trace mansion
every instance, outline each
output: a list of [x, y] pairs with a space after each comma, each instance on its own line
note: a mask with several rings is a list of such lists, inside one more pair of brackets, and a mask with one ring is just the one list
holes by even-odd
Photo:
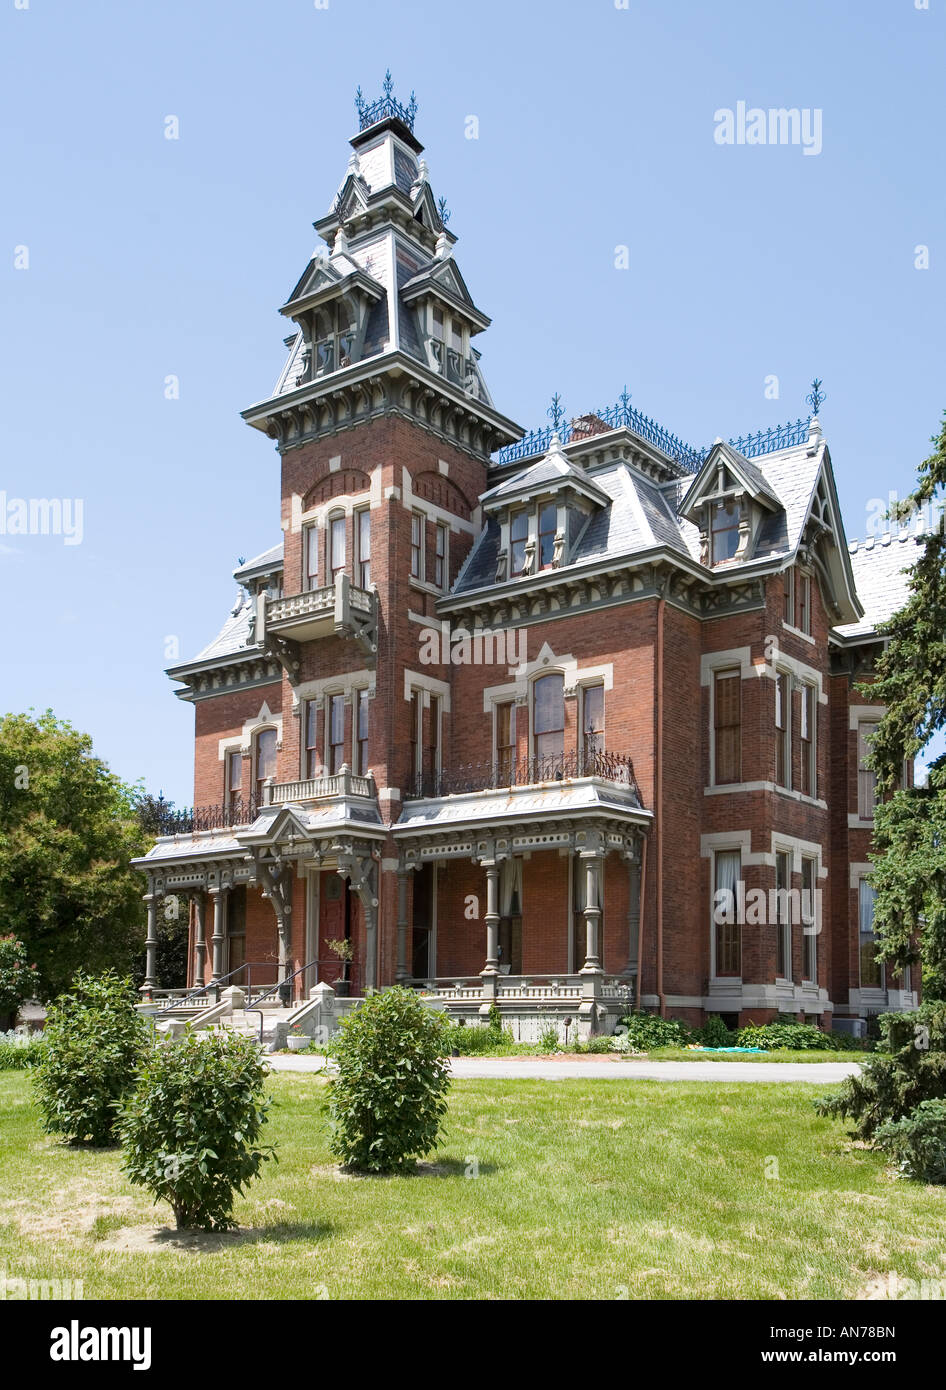
[[272, 393], [244, 412], [245, 421], [275, 443], [282, 467], [275, 545], [234, 571], [239, 594], [219, 634], [197, 656], [167, 672], [195, 712], [194, 809], [170, 814], [152, 851], [136, 863], [148, 880], [147, 990], [157, 991], [157, 924], [165, 898], [189, 905], [189, 987], [219, 981], [253, 990], [283, 980], [285, 997], [301, 1001], [321, 982], [347, 995], [403, 981], [472, 1021], [495, 1005], [512, 1020], [561, 1015], [587, 1033], [610, 1030], [629, 1004], [700, 1024], [713, 1012], [733, 1025], [789, 1014], [827, 1028], [916, 1003], [917, 974], [895, 977], [875, 957], [869, 865], [875, 780], [863, 761], [882, 708], [859, 692], [883, 643], [877, 628], [902, 604], [916, 539], [906, 530], [848, 544], [814, 388], [812, 416], [764, 433], [694, 449], [622, 398], [612, 409], [565, 419], [556, 397], [549, 428], [527, 434], [492, 402], [477, 346], [490, 321], [469, 294], [414, 128], [416, 108], [396, 101], [388, 81], [378, 102], [358, 100], [359, 126], [342, 184], [315, 227], [321, 242], [284, 303], [287, 357]]

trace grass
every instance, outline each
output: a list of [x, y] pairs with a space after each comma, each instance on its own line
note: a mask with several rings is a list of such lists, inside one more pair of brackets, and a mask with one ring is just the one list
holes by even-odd
[[[727, 1062], [733, 1061], [750, 1063], [767, 1062], [785, 1063], [789, 1062], [822, 1063], [838, 1062], [843, 1063], [862, 1063], [873, 1054], [861, 1050], [827, 1051], [805, 1049], [801, 1050], [781, 1049], [757, 1053], [700, 1052], [679, 1048], [666, 1047], [649, 1052], [646, 1056], [654, 1060]], [[642, 1056], [634, 1060], [643, 1060]]]
[[156, 1230], [171, 1217], [121, 1176], [118, 1151], [71, 1150], [40, 1131], [24, 1073], [0, 1074], [0, 1266], [9, 1278], [82, 1279], [86, 1298], [596, 1298], [855, 1298], [877, 1273], [917, 1279], [946, 1276], [946, 1190], [895, 1179], [878, 1154], [852, 1145], [840, 1123], [819, 1118], [812, 1109], [813, 1085], [588, 1080], [454, 1082], [445, 1144], [432, 1165], [411, 1178], [360, 1178], [341, 1175], [327, 1148], [326, 1119], [319, 1111], [325, 1084], [316, 1075], [274, 1076], [269, 1083], [277, 1102], [269, 1127], [281, 1157], [236, 1205], [237, 1234], [179, 1236]]

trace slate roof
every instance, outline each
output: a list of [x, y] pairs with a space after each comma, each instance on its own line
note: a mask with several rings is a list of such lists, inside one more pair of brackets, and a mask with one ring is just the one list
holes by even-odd
[[249, 621], [254, 608], [254, 602], [245, 591], [241, 590], [231, 612], [217, 636], [191, 660], [195, 663], [228, 656], [247, 648], [249, 633]]
[[903, 605], [908, 596], [908, 576], [902, 572], [918, 558], [918, 543], [924, 539], [910, 528], [850, 543], [849, 550], [858, 594], [865, 609], [864, 617], [858, 622], [837, 627], [835, 631], [842, 637], [849, 639], [867, 636], [875, 632], [878, 625], [887, 620]]
[[281, 539], [277, 544], [248, 561], [243, 562], [232, 574], [239, 584], [246, 578], [257, 572], [263, 574], [282, 568], [284, 549], [284, 544]]

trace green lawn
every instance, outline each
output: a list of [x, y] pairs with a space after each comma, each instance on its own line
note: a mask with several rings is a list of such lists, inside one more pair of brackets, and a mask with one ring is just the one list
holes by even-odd
[[[645, 1055], [653, 1060], [700, 1061], [720, 1062], [727, 1061], [785, 1063], [789, 1062], [822, 1063], [830, 1062], [863, 1064], [872, 1054], [862, 1051], [847, 1050], [835, 1052], [809, 1049], [798, 1050], [782, 1049], [757, 1053], [702, 1052], [679, 1048], [668, 1047], [654, 1050]], [[641, 1056], [633, 1060], [644, 1060]]]
[[270, 1083], [277, 1102], [270, 1127], [281, 1156], [235, 1210], [242, 1229], [236, 1235], [154, 1239], [169, 1210], [155, 1208], [120, 1176], [118, 1152], [70, 1150], [40, 1132], [24, 1073], [0, 1073], [0, 1266], [9, 1278], [82, 1279], [86, 1298], [318, 1297], [445, 1298], [854, 1298], [878, 1272], [916, 1279], [946, 1276], [946, 1191], [895, 1180], [876, 1154], [851, 1145], [840, 1123], [819, 1119], [809, 1104], [817, 1086], [608, 1080], [454, 1082], [446, 1143], [432, 1169], [410, 1178], [357, 1178], [340, 1175], [327, 1150], [325, 1120], [318, 1110], [325, 1083], [313, 1075], [276, 1076]]

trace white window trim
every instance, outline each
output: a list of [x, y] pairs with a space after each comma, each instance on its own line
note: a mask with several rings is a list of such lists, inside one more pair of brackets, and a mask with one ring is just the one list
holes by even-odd
[[444, 540], [444, 550], [442, 558], [443, 581], [438, 587], [435, 580], [434, 585], [441, 594], [449, 591], [450, 583], [450, 526], [439, 520], [435, 524], [435, 543], [434, 560], [435, 572], [438, 558], [436, 552], [436, 539], [442, 535]]
[[[787, 957], [789, 972], [786, 976], [779, 976], [776, 968], [776, 983], [793, 984], [793, 925], [790, 912], [788, 921], [775, 924], [782, 937], [783, 948], [787, 946]], [[787, 855], [789, 860], [789, 881], [788, 888], [790, 893], [794, 861], [794, 852], [790, 846], [777, 843], [773, 834], [773, 860], [775, 861], [776, 885], [777, 891], [777, 855]]]
[[[715, 712], [716, 676], [730, 670], [734, 672], [737, 668], [734, 662], [730, 664], [722, 664], [712, 669], [712, 677], [709, 683], [709, 779], [706, 790], [722, 793], [731, 792], [743, 783], [720, 783], [716, 782], [715, 733]], [[740, 688], [740, 768], [742, 764], [742, 705]], [[746, 678], [743, 671], [742, 678]]]
[[[792, 715], [793, 701], [792, 696], [795, 684], [792, 672], [786, 667], [776, 665], [776, 675], [785, 677], [786, 691], [786, 700], [783, 712], [785, 727], [782, 732], [775, 725], [776, 737], [781, 737], [785, 746], [784, 750], [787, 773], [787, 781], [783, 784], [776, 782], [776, 787], [783, 791], [793, 791], [793, 765], [792, 750], [794, 733]], [[778, 700], [778, 683], [774, 682], [776, 704]]]
[[[804, 920], [802, 924], [802, 986], [807, 985], [817, 987], [820, 962], [819, 938], [824, 932], [824, 916], [822, 911], [820, 924], [816, 919], [817, 931], [813, 933], [806, 931]], [[802, 865], [805, 860], [814, 863], [813, 883], [815, 891], [818, 891], [818, 885], [822, 877], [827, 877], [827, 869], [822, 874], [821, 847], [816, 845], [817, 853], [799, 851], [797, 873], [802, 874]], [[813, 978], [806, 974], [806, 937], [813, 942], [813, 952], [815, 969]], [[803, 882], [799, 892], [804, 892]]]
[[[819, 700], [817, 696], [817, 688], [810, 682], [802, 681], [799, 685], [802, 702], [806, 697], [806, 690], [810, 689], [814, 691], [816, 697], [812, 702], [811, 716], [809, 722], [808, 756], [809, 760], [808, 776], [809, 784], [814, 793], [803, 794], [808, 800], [816, 800], [819, 785], [818, 778], [818, 755], [819, 751], [818, 732], [818, 714]], [[804, 742], [802, 738], [803, 720], [800, 711], [799, 724], [799, 738], [800, 754], [804, 753]]]
[[[713, 845], [709, 854], [710, 866], [710, 910], [709, 914], [710, 934], [710, 980], [721, 981], [734, 988], [742, 986], [741, 966], [742, 962], [742, 934], [740, 925], [740, 970], [737, 976], [718, 976], [716, 966], [716, 924], [715, 919], [716, 897], [716, 873], [717, 855], [721, 853], [738, 853], [740, 857], [739, 879], [748, 863], [744, 856], [742, 846], [737, 840], [731, 843], [719, 843]], [[703, 839], [727, 838], [711, 836], [701, 838], [701, 846]], [[751, 844], [751, 832], [739, 832], [748, 836]]]

